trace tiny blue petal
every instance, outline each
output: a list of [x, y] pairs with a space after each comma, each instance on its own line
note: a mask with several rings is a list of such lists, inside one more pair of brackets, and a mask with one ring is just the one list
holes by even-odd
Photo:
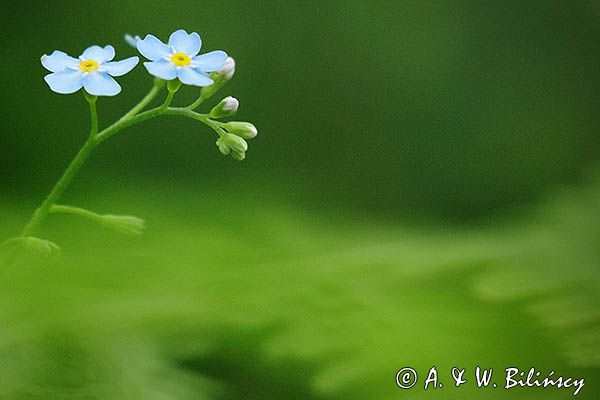
[[103, 48], [99, 46], [94, 45], [86, 49], [80, 57], [80, 59], [85, 60], [89, 60], [91, 59], [95, 61], [99, 64], [101, 64], [107, 61], [111, 61], [115, 55], [115, 50], [112, 46], [108, 45]]
[[107, 73], [112, 76], [121, 76], [126, 74], [132, 70], [139, 62], [139, 58], [135, 56], [121, 61], [113, 62], [109, 62], [102, 64], [101, 69]]
[[42, 65], [48, 70], [52, 72], [59, 72], [69, 68], [77, 69], [79, 64], [80, 60], [70, 56], [65, 53], [61, 51], [55, 51], [50, 55], [46, 55], [42, 56], [41, 61]]
[[125, 34], [124, 38], [127, 43], [134, 48], [137, 48], [137, 42], [141, 40], [141, 38], [137, 35], [133, 36], [129, 34]]
[[167, 80], [171, 80], [177, 77], [177, 68], [173, 62], [162, 59], [162, 60], [149, 62], [145, 62], [144, 65], [150, 74], [159, 78]]
[[82, 75], [81, 71], [77, 70], [63, 70], [65, 71], [56, 72], [45, 76], [44, 79], [52, 90], [57, 93], [64, 94], [69, 94], [74, 93], [80, 89], [83, 84], [82, 79]]
[[83, 75], [83, 85], [85, 89], [89, 94], [97, 96], [113, 96], [117, 94], [121, 91], [120, 85], [110, 76], [104, 72], [97, 72], [93, 72], [87, 73]]
[[192, 59], [192, 64], [193, 68], [200, 70], [204, 72], [211, 72], [216, 71], [220, 69], [224, 66], [228, 56], [224, 51], [217, 50], [219, 51], [214, 51], [197, 56]]
[[153, 35], [149, 34], [142, 40], [137, 41], [137, 48], [140, 53], [145, 57], [150, 60], [155, 61], [166, 58], [170, 57], [172, 54], [171, 48], [162, 42], [157, 38]]
[[184, 67], [178, 70], [177, 76], [182, 83], [189, 85], [198, 86], [202, 87], [211, 85], [215, 82], [212, 79], [202, 72], [193, 69], [189, 67]]
[[175, 53], [183, 53], [191, 57], [196, 56], [200, 51], [202, 43], [199, 35], [195, 32], [189, 34], [184, 30], [178, 30], [170, 35], [169, 44]]

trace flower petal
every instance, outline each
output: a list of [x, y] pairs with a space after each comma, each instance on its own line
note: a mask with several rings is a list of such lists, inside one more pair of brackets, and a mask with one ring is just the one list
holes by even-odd
[[57, 93], [64, 94], [70, 94], [75, 92], [79, 90], [83, 85], [82, 80], [82, 75], [81, 71], [77, 70], [63, 70], [65, 71], [56, 72], [45, 76], [44, 79], [49, 86], [51, 90]]
[[192, 64], [193, 68], [200, 70], [204, 72], [211, 72], [216, 71], [220, 69], [224, 66], [228, 56], [224, 51], [219, 50], [210, 52], [197, 56], [192, 59]]
[[144, 65], [150, 74], [159, 78], [167, 80], [171, 80], [177, 77], [177, 68], [172, 62], [164, 60], [158, 60], [160, 61], [145, 62]]
[[178, 30], [170, 35], [169, 44], [173, 49], [177, 53], [181, 52], [184, 53], [190, 57], [196, 56], [199, 52], [202, 44], [200, 36], [195, 32], [189, 34], [184, 30]]
[[171, 56], [172, 54], [171, 48], [162, 42], [154, 36], [149, 34], [142, 40], [137, 40], [137, 48], [140, 53], [145, 57], [150, 60], [155, 61]]
[[59, 72], [69, 67], [77, 69], [80, 61], [76, 58], [72, 57], [61, 51], [55, 51], [50, 55], [46, 55], [42, 56], [41, 61], [42, 65], [48, 70], [52, 72]]
[[203, 87], [212, 85], [214, 82], [213, 80], [201, 71], [197, 71], [190, 67], [184, 67], [179, 70], [177, 75], [180, 81], [185, 84], [190, 85]]
[[104, 63], [102, 62], [110, 61], [114, 58], [115, 54], [115, 50], [112, 46], [108, 45], [103, 48], [99, 46], [95, 45], [86, 49], [80, 57], [83, 60], [87, 60], [91, 59], [95, 61], [99, 64]]
[[85, 89], [89, 94], [97, 96], [113, 96], [117, 94], [121, 91], [120, 85], [110, 76], [104, 72], [99, 72], [98, 71], [94, 72], [86, 73], [83, 77], [83, 85]]
[[139, 62], [139, 58], [136, 56], [120, 61], [116, 62], [110, 62], [106, 63], [101, 66], [101, 70], [106, 72], [112, 76], [121, 76], [126, 74], [132, 70]]
[[129, 34], [125, 34], [124, 37], [124, 38], [127, 43], [128, 44], [134, 48], [137, 48], [137, 42], [141, 40], [141, 38], [137, 35], [133, 36]]

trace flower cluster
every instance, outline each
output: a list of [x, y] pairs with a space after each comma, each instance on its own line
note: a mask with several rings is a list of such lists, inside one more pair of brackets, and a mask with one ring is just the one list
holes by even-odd
[[[219, 90], [235, 74], [235, 61], [222, 50], [218, 50], [200, 54], [202, 43], [200, 35], [196, 32], [188, 33], [180, 29], [171, 34], [167, 43], [163, 42], [154, 35], [148, 34], [143, 39], [139, 36], [125, 35], [125, 40], [149, 61], [143, 63], [148, 73], [154, 76], [159, 85], [164, 81], [168, 81], [167, 88], [172, 96], [183, 85], [201, 87], [202, 91], [198, 100], [185, 109], [193, 110]], [[103, 47], [95, 45], [85, 50], [77, 59], [61, 51], [55, 51], [51, 54], [42, 56], [41, 63], [50, 73], [44, 78], [52, 91], [62, 94], [72, 94], [83, 88], [90, 96], [114, 96], [121, 92], [121, 87], [114, 77], [122, 76], [133, 70], [139, 62], [139, 58], [135, 56], [121, 61], [112, 61], [115, 56], [115, 49], [110, 45]], [[214, 120], [235, 115], [239, 106], [239, 101], [231, 96], [222, 100], [207, 114], [196, 114], [195, 117], [210, 126], [219, 136], [216, 144], [221, 152], [238, 160], [243, 160], [248, 147], [246, 140], [254, 138], [257, 133], [255, 126], [246, 122], [233, 122], [223, 123]], [[168, 103], [164, 113], [176, 113], [177, 109], [168, 108]]]
[[[207, 74], [217, 71], [226, 65], [228, 54], [220, 50], [199, 55], [202, 44], [199, 34], [195, 32], [189, 34], [184, 30], [179, 30], [171, 34], [167, 45], [151, 34], [143, 38], [126, 35], [126, 41], [134, 45], [142, 55], [150, 61], [143, 64], [151, 75], [166, 80], [178, 79], [184, 84], [202, 87], [211, 85], [215, 82]], [[61, 51], [55, 51], [50, 55], [44, 55], [41, 59], [42, 65], [52, 73], [44, 78], [52, 90], [58, 93], [65, 94], [73, 93], [84, 87], [87, 93], [97, 96], [113, 96], [121, 92], [121, 87], [112, 77], [125, 75], [133, 69], [139, 62], [139, 57], [131, 57], [125, 60], [117, 62], [111, 62], [115, 55], [115, 49], [111, 46], [102, 47], [95, 45], [85, 50], [79, 58], [72, 57]]]
[[[218, 135], [217, 146], [221, 153], [232, 156], [235, 160], [244, 160], [248, 147], [247, 140], [257, 136], [257, 128], [249, 122], [234, 121], [224, 122], [220, 119], [236, 115], [240, 101], [230, 96], [223, 99], [207, 113], [203, 114], [196, 111], [202, 104], [224, 86], [235, 74], [235, 61], [223, 51], [219, 50], [201, 54], [202, 41], [198, 33], [179, 30], [170, 35], [167, 44], [152, 35], [144, 37], [126, 35], [125, 40], [138, 50], [148, 61], [144, 62], [144, 67], [154, 78], [154, 85], [148, 94], [136, 105], [115, 122], [101, 131], [98, 126], [97, 102], [99, 96], [115, 96], [121, 92], [121, 85], [113, 78], [122, 76], [133, 70], [139, 62], [139, 58], [134, 56], [115, 62], [115, 49], [109, 45], [103, 47], [95, 45], [87, 48], [77, 59], [59, 50], [41, 57], [41, 63], [50, 73], [43, 78], [53, 92], [69, 95], [82, 89], [90, 108], [91, 130], [87, 140], [45, 199], [36, 210], [20, 235], [0, 244], [0, 263], [9, 263], [17, 247], [32, 250], [44, 255], [52, 255], [60, 249], [52, 242], [32, 236], [48, 215], [54, 213], [74, 215], [85, 218], [106, 228], [128, 234], [140, 234], [145, 226], [143, 219], [127, 215], [101, 214], [80, 207], [56, 204], [61, 196], [93, 151], [99, 144], [128, 127], [162, 115], [180, 116], [193, 119], [207, 125]], [[191, 104], [185, 107], [172, 107], [171, 103], [183, 84], [201, 88], [198, 98]], [[166, 97], [163, 103], [151, 109], [146, 109], [161, 92], [166, 93]]]

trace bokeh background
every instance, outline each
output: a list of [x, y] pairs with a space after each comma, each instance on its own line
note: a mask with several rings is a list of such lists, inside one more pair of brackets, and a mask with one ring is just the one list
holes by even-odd
[[[485, 395], [489, 398], [566, 398], [572, 392], [561, 390], [450, 388], [449, 367], [491, 366], [498, 371], [513, 366], [587, 378], [579, 398], [593, 398], [600, 389], [600, 216], [599, 129], [600, 59], [600, 5], [594, 1], [361, 1], [104, 1], [5, 2], [0, 8], [1, 41], [0, 238], [16, 235], [87, 136], [89, 120], [83, 95], [60, 96], [47, 89], [39, 57], [56, 49], [78, 56], [90, 44], [113, 44], [120, 59], [137, 53], [123, 41], [123, 35], [152, 33], [164, 40], [177, 28], [201, 33], [204, 51], [224, 49], [237, 60], [237, 75], [205, 108], [230, 93], [241, 100], [239, 119], [255, 122], [260, 132], [242, 163], [220, 155], [211, 130], [191, 120], [163, 118], [130, 128], [100, 146], [61, 201], [103, 212], [134, 214], [147, 219], [148, 231], [138, 238], [122, 237], [75, 218], [52, 216], [39, 235], [62, 246], [62, 256], [48, 260], [25, 254], [0, 274], [0, 399], [379, 399]], [[141, 66], [120, 79], [122, 94], [98, 101], [101, 126], [112, 123], [147, 92], [153, 82]], [[393, 382], [396, 371], [408, 365], [423, 371], [434, 365], [441, 369], [445, 389], [400, 391]], [[198, 91], [185, 87], [174, 102], [185, 106]]]

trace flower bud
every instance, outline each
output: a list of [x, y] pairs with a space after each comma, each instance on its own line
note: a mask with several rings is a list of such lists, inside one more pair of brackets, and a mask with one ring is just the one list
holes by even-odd
[[243, 152], [247, 151], [248, 147], [247, 142], [242, 138], [233, 134], [227, 133], [223, 134], [221, 138], [226, 145], [234, 152]]
[[224, 127], [227, 131], [240, 137], [246, 139], [251, 139], [257, 136], [257, 128], [252, 124], [248, 122], [232, 121], [225, 124]]
[[121, 233], [132, 235], [140, 235], [145, 228], [145, 221], [139, 218], [132, 216], [110, 215], [101, 215], [99, 221], [102, 225], [107, 228]]
[[216, 144], [222, 154], [227, 155], [231, 154], [234, 159], [241, 161], [245, 159], [245, 153], [248, 148], [246, 141], [242, 138], [233, 134], [225, 133], [217, 140]]
[[231, 154], [234, 159], [238, 161], [243, 161], [245, 158], [245, 152], [237, 152], [235, 151], [231, 153]]
[[217, 71], [216, 72], [222, 75], [227, 80], [231, 80], [235, 73], [235, 61], [232, 57], [228, 57], [223, 67]]
[[235, 115], [237, 111], [239, 106], [239, 101], [235, 98], [230, 96], [225, 98], [220, 102], [210, 111], [209, 116], [211, 118], [221, 118], [230, 116]]
[[218, 147], [220, 152], [224, 155], [229, 155], [231, 151], [230, 147], [220, 138], [216, 141], [217, 148]]

